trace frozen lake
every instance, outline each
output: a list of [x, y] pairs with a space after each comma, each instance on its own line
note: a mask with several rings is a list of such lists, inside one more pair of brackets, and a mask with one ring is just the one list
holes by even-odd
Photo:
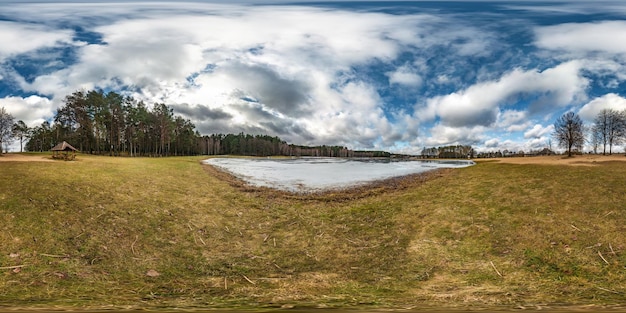
[[254, 186], [262, 186], [294, 192], [312, 192], [351, 187], [379, 180], [419, 173], [439, 168], [460, 168], [474, 165], [474, 161], [466, 160], [454, 160], [394, 161], [366, 160], [331, 158], [264, 159], [227, 158], [211, 158], [203, 162], [224, 170]]

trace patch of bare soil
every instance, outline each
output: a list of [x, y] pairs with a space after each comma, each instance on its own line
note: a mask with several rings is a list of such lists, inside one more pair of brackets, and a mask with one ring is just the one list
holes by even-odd
[[517, 157], [513, 157], [477, 160], [477, 162], [486, 161], [496, 161], [501, 163], [520, 164], [558, 165], [583, 166], [592, 166], [597, 165], [602, 162], [622, 161], [626, 161], [626, 156], [622, 154], [604, 155], [586, 154], [584, 155], [577, 155], [570, 157], [561, 155], [547, 156]]
[[49, 162], [54, 161], [49, 157], [51, 156], [42, 156], [28, 155], [12, 153], [9, 153], [5, 154], [1, 154], [0, 157], [0, 162], [9, 162], [13, 161], [26, 162]]

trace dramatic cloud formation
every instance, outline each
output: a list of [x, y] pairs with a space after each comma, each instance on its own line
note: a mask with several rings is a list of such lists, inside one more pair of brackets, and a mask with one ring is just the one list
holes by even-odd
[[487, 1], [479, 5], [469, 2], [332, 2], [300, 5], [295, 2], [266, 1], [236, 1], [51, 3], [3, 1], [0, 19], [0, 105], [32, 127], [51, 119], [65, 96], [79, 89], [100, 89], [117, 91], [148, 103], [162, 102], [171, 106], [176, 113], [192, 120], [201, 134], [242, 132], [275, 135], [297, 144], [336, 144], [358, 149], [377, 149], [416, 154], [425, 146], [470, 144], [481, 150], [506, 149], [511, 151], [541, 149], [548, 145], [554, 119], [568, 110], [579, 112], [587, 122], [602, 108], [624, 109], [626, 73], [626, 6], [617, 1], [600, 4], [553, 2], [548, 5], [522, 1], [514, 5]]

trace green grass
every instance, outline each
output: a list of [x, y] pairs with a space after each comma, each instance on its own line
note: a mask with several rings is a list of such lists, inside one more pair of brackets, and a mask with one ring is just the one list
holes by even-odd
[[[470, 168], [440, 171], [426, 178], [417, 176], [357, 190], [310, 196], [296, 195], [242, 186], [227, 176], [199, 163], [202, 157], [160, 158], [116, 158], [79, 155], [76, 162], [0, 162], [0, 307], [89, 308], [237, 308], [294, 306], [307, 307], [367, 307], [390, 308], [427, 307], [512, 307], [544, 305], [621, 305], [626, 294], [626, 162], [602, 163], [592, 167], [499, 164], [487, 161]], [[150, 269], [159, 273], [155, 278], [146, 274]]]

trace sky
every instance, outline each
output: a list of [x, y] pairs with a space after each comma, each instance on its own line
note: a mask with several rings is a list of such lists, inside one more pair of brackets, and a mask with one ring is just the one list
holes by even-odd
[[32, 128], [52, 119], [66, 96], [75, 91], [98, 89], [118, 92], [150, 104], [164, 102], [178, 115], [191, 120], [201, 134], [232, 133], [268, 134], [299, 145], [340, 145], [355, 149], [372, 149], [417, 155], [423, 148], [458, 144], [474, 146], [478, 151], [529, 151], [557, 145], [551, 138], [555, 119], [567, 111], [577, 112], [588, 126], [603, 108], [626, 109], [626, 3], [622, 1], [380, 1], [329, 1], [325, 2], [285, 1], [69, 1], [65, 2], [0, 0], [0, 106]]

